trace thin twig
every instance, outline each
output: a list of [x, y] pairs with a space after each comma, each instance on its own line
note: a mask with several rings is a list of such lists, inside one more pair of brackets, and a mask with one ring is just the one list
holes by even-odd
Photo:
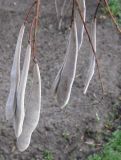
[[37, 2], [38, 1], [34, 1], [34, 2], [29, 9], [26, 14], [25, 18], [24, 19], [24, 23], [28, 22], [28, 19], [32, 10], [32, 9], [35, 5]]
[[31, 24], [29, 35], [29, 42], [31, 46], [32, 50], [32, 54], [34, 58], [33, 52], [34, 54], [34, 48], [33, 43], [34, 45], [33, 34], [33, 30], [35, 23], [35, 16]]
[[114, 16], [113, 17], [113, 13], [111, 11], [107, 0], [104, 0], [104, 2], [108, 11], [111, 18], [119, 33], [121, 34], [121, 30]]
[[72, 9], [71, 22], [70, 28], [71, 28], [74, 20], [74, 12], [75, 4], [75, 0], [73, 0]]
[[40, 9], [40, 0], [37, 0], [36, 7], [36, 11], [35, 24], [34, 31], [34, 35], [33, 42], [34, 40], [33, 45], [34, 46], [33, 53], [33, 59], [36, 59], [36, 53], [35, 55], [36, 51], [36, 41], [38, 28], [39, 15]]
[[98, 10], [100, 6], [102, 0], [99, 0], [94, 14], [94, 20], [97, 16]]
[[[79, 4], [78, 0], [75, 0], [79, 13], [84, 26], [86, 32], [90, 43], [92, 49], [95, 57], [98, 71], [99, 78], [101, 83], [102, 92], [104, 95], [104, 89], [101, 77], [99, 66], [98, 60], [96, 54], [95, 50], [90, 37], [87, 27], [82, 15], [81, 8]], [[96, 20], [96, 19], [95, 18], [95, 20]]]

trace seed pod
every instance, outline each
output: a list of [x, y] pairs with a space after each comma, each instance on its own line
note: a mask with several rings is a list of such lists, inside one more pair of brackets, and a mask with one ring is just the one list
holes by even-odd
[[[75, 18], [77, 29], [78, 43], [79, 51], [82, 45], [84, 32], [84, 26], [79, 13], [77, 9], [75, 7]], [[81, 8], [84, 21], [86, 20], [86, 9], [85, 0], [79, 0], [79, 3]]]
[[10, 81], [11, 81], [10, 91], [6, 105], [6, 118], [7, 120], [12, 119], [15, 113], [16, 101], [16, 91], [19, 83], [20, 77], [20, 61], [21, 49], [23, 37], [25, 28], [25, 27], [24, 23], [21, 27], [18, 37], [18, 38], [16, 46], [14, 58], [11, 72], [11, 77]]
[[71, 0], [60, 0], [62, 1], [58, 0], [55, 0], [55, 7], [56, 11], [57, 19], [59, 23], [58, 29], [60, 30], [61, 28], [64, 15], [66, 15], [67, 8], [69, 8], [71, 4]]
[[22, 131], [23, 124], [25, 113], [24, 108], [24, 104], [25, 92], [27, 80], [29, 68], [30, 62], [31, 52], [31, 48], [30, 44], [28, 44], [26, 52], [25, 57], [24, 63], [21, 76], [20, 81], [20, 82], [17, 93], [17, 106], [15, 114], [14, 126], [15, 132], [16, 137], [19, 137]]
[[21, 134], [19, 138], [17, 140], [17, 145], [20, 152], [21, 150], [21, 152], [27, 149], [30, 143], [31, 137], [32, 134], [35, 129], [36, 128], [39, 121], [41, 105], [41, 80], [39, 68], [38, 64], [36, 64], [34, 65], [33, 78], [33, 82], [32, 87], [30, 91], [30, 98], [26, 107], [25, 117], [23, 125], [23, 129]]
[[[59, 70], [53, 83], [52, 87], [52, 91], [54, 95], [55, 97], [56, 95], [58, 86], [61, 78], [61, 74], [64, 66], [66, 62], [67, 57], [67, 53], [64, 58], [64, 61]], [[70, 42], [70, 37], [71, 33], [68, 38], [67, 44], [67, 48]]]
[[70, 97], [71, 91], [75, 76], [76, 70], [77, 61], [78, 53], [78, 45], [77, 34], [77, 30], [75, 21], [74, 21], [69, 37], [69, 41], [67, 49], [67, 51], [64, 61], [63, 67], [61, 73], [60, 71], [60, 75], [58, 73], [58, 77], [60, 76], [59, 81], [57, 84], [56, 89], [56, 97], [59, 104], [62, 108], [66, 106], [68, 102]]
[[[86, 82], [85, 83], [84, 94], [86, 94], [88, 88], [91, 80], [94, 74], [96, 62], [95, 61], [95, 56], [92, 50], [92, 47], [90, 50], [92, 51], [90, 52], [91, 54], [90, 64], [87, 76]], [[91, 32], [92, 36], [92, 42], [96, 53], [96, 18], [92, 23], [92, 24], [91, 28], [92, 26], [91, 30], [92, 34]]]

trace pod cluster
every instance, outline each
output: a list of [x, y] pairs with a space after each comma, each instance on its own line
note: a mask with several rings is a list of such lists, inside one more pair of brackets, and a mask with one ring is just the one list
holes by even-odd
[[39, 68], [39, 67], [36, 61], [34, 64], [33, 69], [33, 75], [32, 84], [31, 84], [29, 101], [27, 102], [25, 107], [25, 96], [27, 81], [29, 75], [29, 71], [31, 56], [31, 46], [28, 42], [28, 44], [25, 55], [22, 71], [20, 71], [20, 62], [22, 43], [23, 37], [25, 29], [24, 23], [21, 27], [18, 37], [17, 43], [16, 46], [14, 58], [10, 78], [11, 83], [9, 95], [7, 100], [6, 109], [6, 119], [8, 120], [12, 120], [16, 138], [17, 138], [17, 146], [20, 151], [23, 151], [27, 149], [30, 143], [31, 137], [32, 134], [35, 129], [36, 128], [39, 121], [40, 112], [41, 104], [41, 80]]
[[[33, 74], [32, 83], [30, 89], [30, 95], [29, 100], [25, 103], [26, 99], [25, 98], [26, 91], [27, 81], [29, 75], [29, 71], [31, 59], [32, 46], [35, 46], [35, 42], [33, 45], [30, 44], [32, 39], [33, 32], [31, 32], [30, 37], [30, 42], [27, 47], [24, 60], [22, 71], [20, 71], [20, 62], [22, 43], [23, 38], [25, 29], [25, 23], [21, 27], [18, 37], [15, 52], [10, 78], [10, 90], [6, 105], [6, 120], [12, 120], [16, 138], [17, 140], [17, 146], [20, 151], [25, 151], [28, 147], [30, 143], [32, 134], [36, 127], [39, 121], [41, 105], [41, 80], [39, 67], [37, 61], [32, 61], [34, 65], [33, 66]], [[76, 5], [73, 6], [73, 11], [70, 32], [68, 38], [67, 48], [63, 63], [60, 68], [58, 72], [52, 87], [54, 96], [55, 96], [57, 101], [59, 105], [63, 108], [68, 104], [70, 97], [73, 84], [75, 79], [78, 55], [82, 45], [85, 25], [86, 15], [86, 9], [85, 0], [78, 0], [79, 5], [81, 8], [83, 21], [79, 11]], [[91, 40], [94, 47], [94, 51], [90, 50], [91, 54], [90, 63], [87, 75], [87, 79], [85, 81], [84, 94], [86, 94], [88, 88], [91, 80], [94, 74], [96, 64], [96, 60], [95, 56], [93, 52], [96, 52], [96, 19], [92, 20], [91, 35]], [[57, 17], [59, 21], [59, 28], [61, 27], [62, 19], [64, 13], [67, 0], [64, 1], [60, 14], [59, 15], [57, 0], [55, 0], [56, 11], [57, 13]], [[37, 24], [36, 17], [32, 21], [31, 31], [32, 31], [34, 25], [34, 40], [36, 36], [36, 30]], [[38, 7], [37, 8], [37, 17], [39, 11]], [[39, 2], [37, 6], [40, 6]]]
[[[79, 11], [76, 6], [74, 4], [72, 22], [68, 40], [67, 48], [66, 53], [63, 64], [62, 64], [60, 68], [53, 84], [53, 92], [56, 98], [59, 105], [63, 108], [68, 104], [70, 97], [72, 88], [76, 73], [76, 68], [77, 64], [78, 54], [81, 48], [83, 40], [84, 30], [84, 24], [81, 19]], [[87, 77], [85, 81], [84, 94], [86, 94], [88, 88], [91, 80], [94, 74], [95, 68], [95, 56], [92, 50], [93, 49], [90, 49], [91, 55], [90, 61], [90, 65], [88, 70]], [[91, 39], [94, 47], [95, 53], [96, 51], [96, 19], [92, 22], [91, 33]], [[86, 19], [86, 9], [85, 0], [79, 0], [78, 2], [81, 8], [83, 19], [84, 23]], [[64, 13], [66, 0], [64, 0], [64, 1], [59, 17], [58, 9], [57, 0], [55, 0], [56, 10], [57, 14], [57, 18], [60, 17], [59, 23], [60, 25], [62, 20], [62, 16]]]

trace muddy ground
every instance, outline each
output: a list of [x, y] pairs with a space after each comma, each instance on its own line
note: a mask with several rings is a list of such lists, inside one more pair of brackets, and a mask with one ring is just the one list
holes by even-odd
[[[101, 139], [96, 141], [95, 133], [99, 133], [103, 132], [104, 125], [107, 119], [108, 115], [112, 110], [112, 106], [117, 102], [117, 97], [120, 97], [121, 83], [121, 38], [109, 19], [100, 18], [101, 14], [98, 15], [97, 32], [97, 55], [99, 60], [102, 80], [104, 85], [105, 91], [104, 99], [100, 102], [102, 95], [102, 93], [97, 71], [96, 72], [89, 88], [87, 95], [85, 97], [83, 94], [84, 83], [89, 61], [89, 43], [87, 43], [86, 33], [82, 49], [79, 54], [77, 71], [77, 75], [73, 87], [70, 101], [66, 109], [62, 110], [60, 108], [56, 103], [51, 93], [51, 89], [52, 83], [63, 60], [66, 49], [66, 43], [68, 31], [67, 29], [70, 21], [69, 11], [67, 13], [64, 22], [65, 22], [61, 31], [58, 30], [58, 26], [56, 16], [54, 4], [54, 0], [42, 0], [41, 15], [41, 27], [38, 34], [38, 57], [42, 80], [42, 105], [40, 121], [36, 131], [33, 133], [30, 147], [23, 153], [18, 152], [15, 146], [15, 137], [11, 123], [6, 121], [4, 116], [6, 100], [8, 95], [10, 84], [10, 72], [12, 64], [16, 41], [19, 30], [22, 23], [25, 11], [31, 4], [33, 0], [0, 0], [0, 160], [44, 160], [44, 154], [46, 150], [50, 151], [53, 154], [54, 160], [86, 160], [88, 155], [96, 150], [101, 146], [94, 147], [94, 144], [101, 144]], [[90, 15], [94, 14], [95, 5], [93, 0], [88, 0], [87, 5], [88, 10], [87, 19], [88, 27], [90, 23]], [[21, 60], [23, 62], [24, 53], [27, 42], [27, 38], [25, 37], [23, 45], [23, 52]]]

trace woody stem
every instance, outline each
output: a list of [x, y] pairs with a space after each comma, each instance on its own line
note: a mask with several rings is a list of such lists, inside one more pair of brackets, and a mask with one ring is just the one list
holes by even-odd
[[34, 46], [33, 51], [33, 59], [37, 58], [36, 57], [36, 43], [37, 39], [36, 41], [37, 37], [38, 25], [39, 19], [40, 5], [40, 0], [37, 0], [36, 7], [35, 15], [36, 13], [35, 18], [34, 29], [33, 42], [33, 48]]

